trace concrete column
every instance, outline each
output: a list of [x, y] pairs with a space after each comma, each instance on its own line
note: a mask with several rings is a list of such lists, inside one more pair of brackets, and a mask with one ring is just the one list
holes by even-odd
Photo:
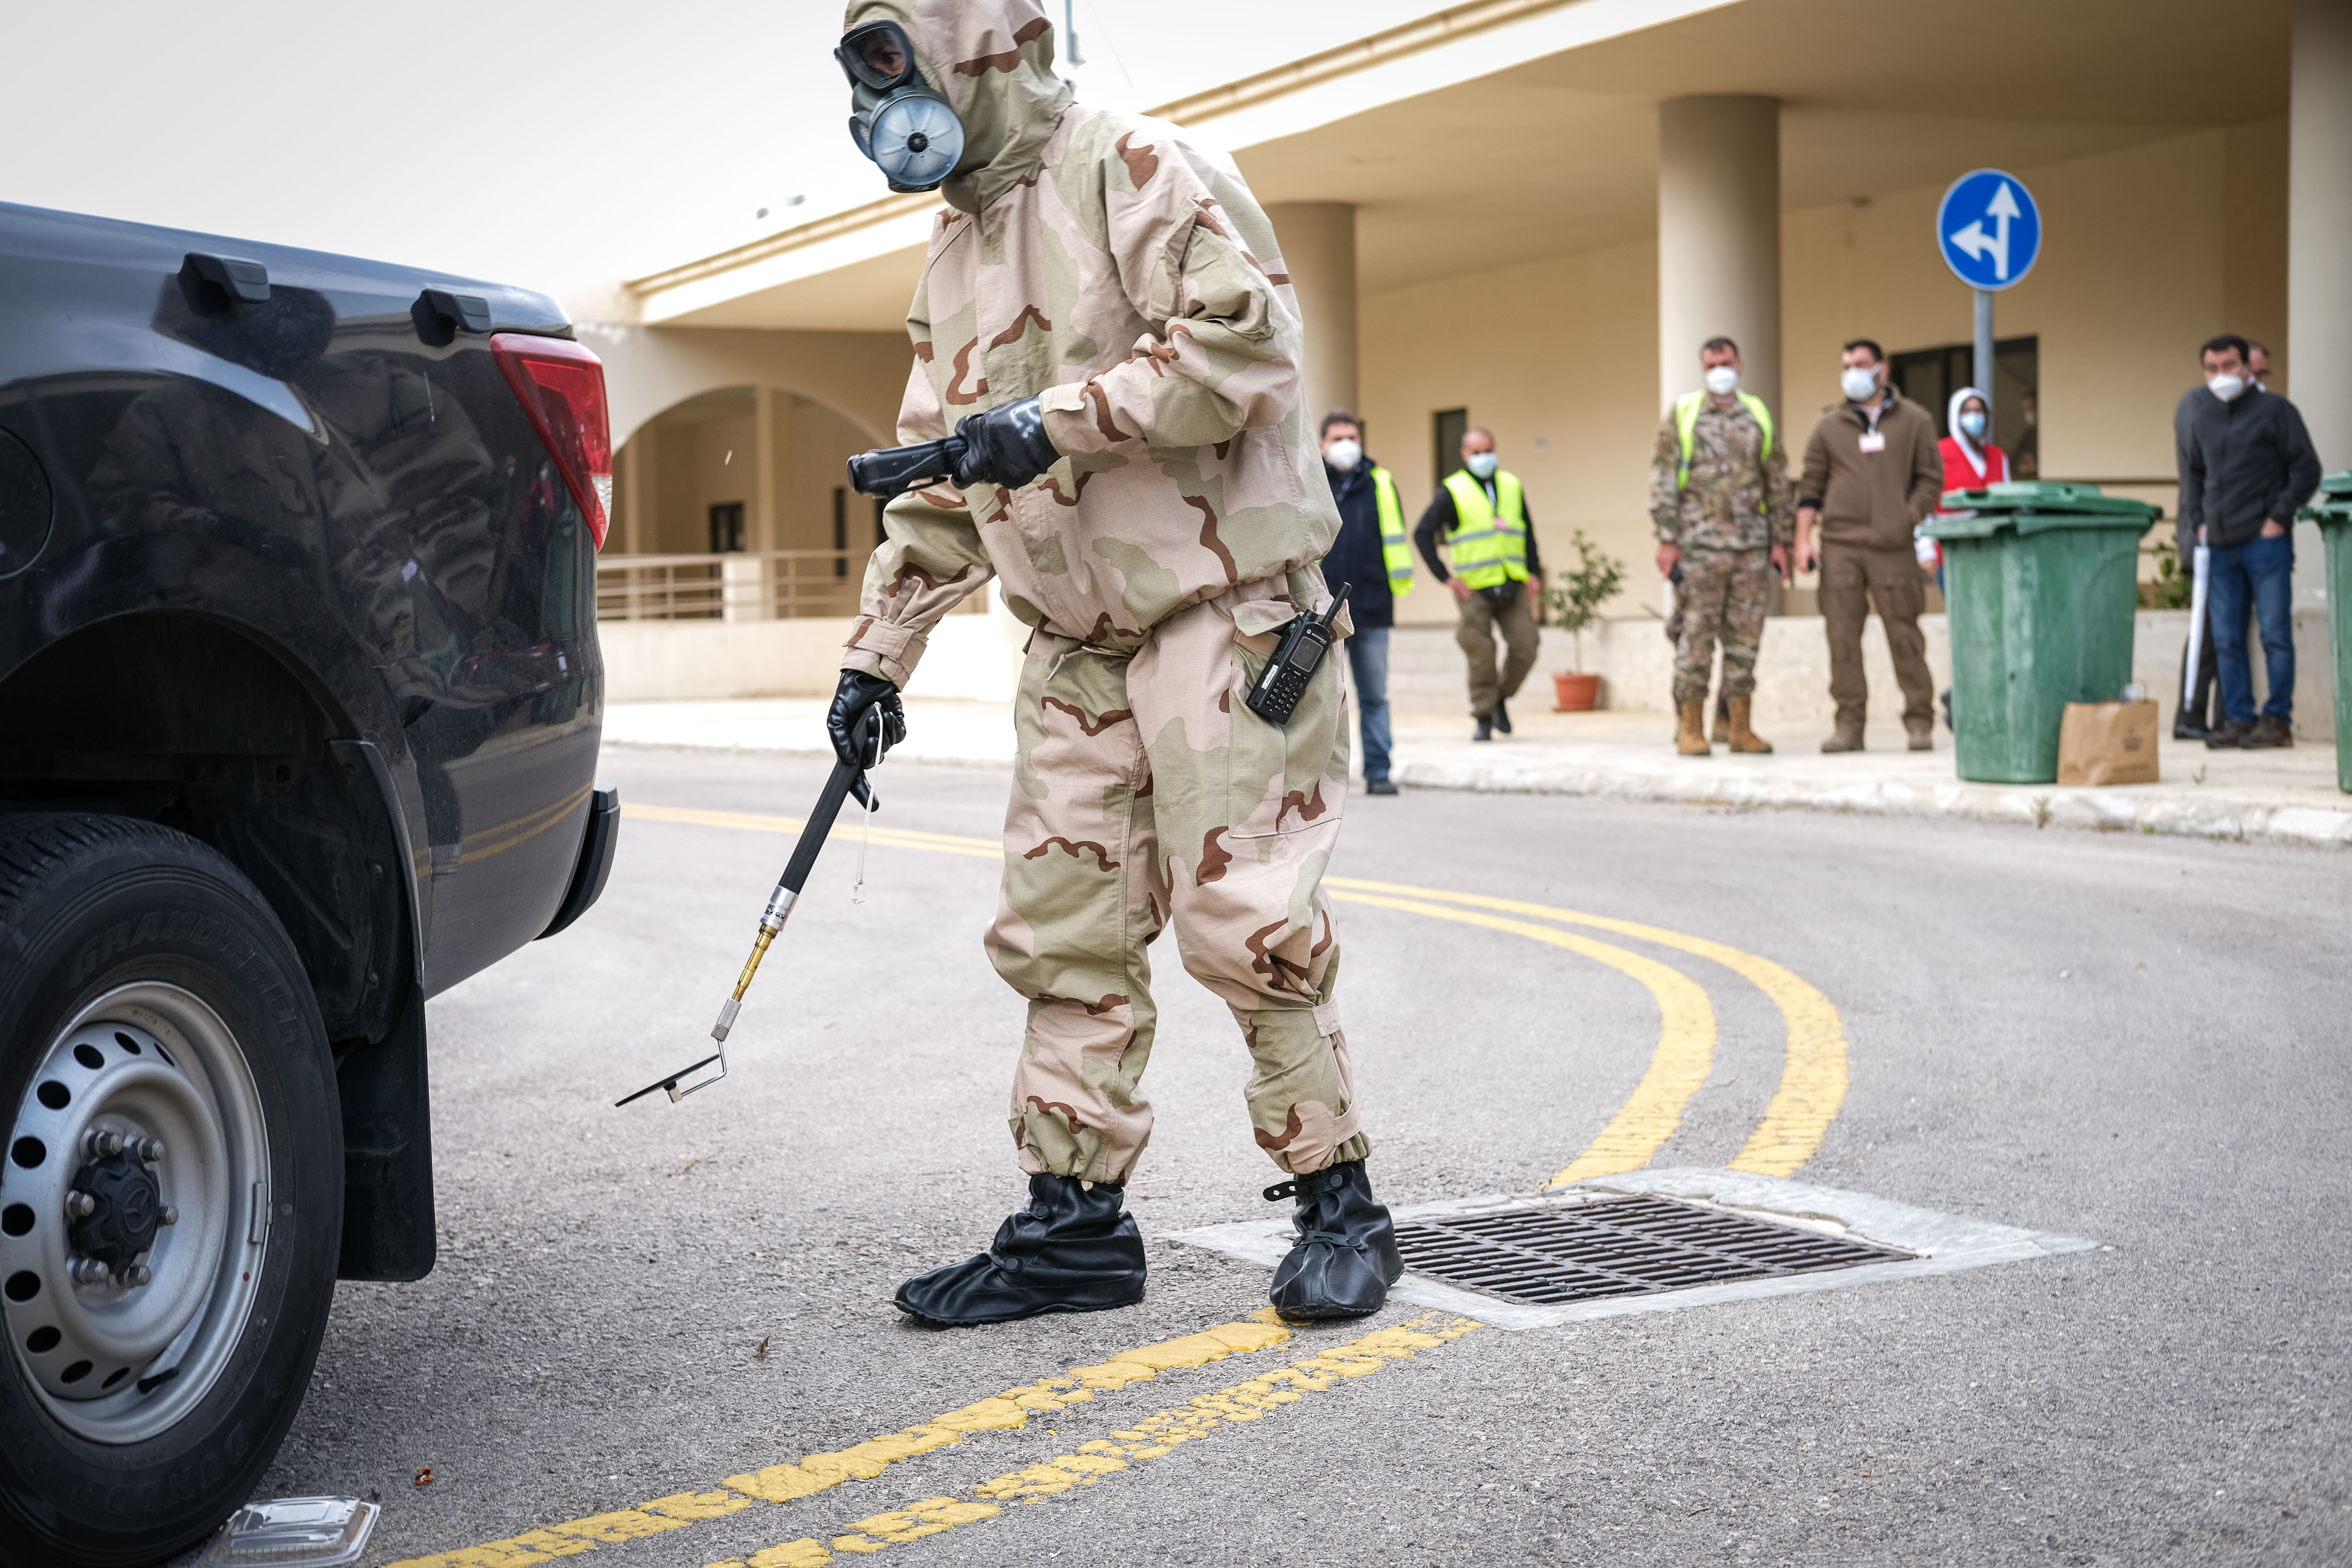
[[1281, 248], [1281, 258], [1298, 299], [1305, 325], [1304, 399], [1310, 426], [1333, 406], [1358, 411], [1357, 289], [1355, 206], [1343, 203], [1276, 203], [1267, 209]]
[[[2345, 349], [2352, 341], [2352, 0], [2294, 0], [2290, 69], [2287, 321], [2285, 371], [2289, 394], [2306, 422], [2325, 473], [2352, 467], [2352, 362]], [[2321, 603], [2322, 552], [2315, 524], [2296, 528], [2295, 602], [2299, 607]]]
[[753, 426], [753, 483], [746, 530], [748, 549], [753, 552], [779, 549], [777, 503], [779, 490], [777, 424], [784, 401], [772, 388], [762, 385], [754, 388]]
[[1660, 407], [1699, 385], [1698, 348], [1707, 338], [1721, 335], [1736, 339], [1743, 353], [1743, 389], [1763, 398], [1780, 426], [1786, 424], [1780, 398], [1780, 250], [1779, 103], [1772, 97], [1722, 95], [1672, 99], [1660, 103], [1657, 219]]
[[656, 493], [650, 482], [654, 444], [648, 428], [639, 430], [645, 439], [633, 438], [615, 454], [621, 465], [620, 530], [622, 536], [617, 542], [608, 538], [608, 546], [617, 542], [625, 554], [646, 553], [646, 541], [652, 533], [646, 515], [652, 496]]

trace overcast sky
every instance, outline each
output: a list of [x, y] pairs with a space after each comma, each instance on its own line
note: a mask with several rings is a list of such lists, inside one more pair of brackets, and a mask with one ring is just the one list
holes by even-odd
[[[824, 0], [670, 0], [657, 6], [605, 0], [481, 0], [453, 7], [355, 6], [329, 0], [248, 0], [227, 9], [149, 0], [15, 5], [8, 16], [9, 91], [0, 95], [0, 199], [376, 258], [546, 289], [589, 314], [612, 283], [752, 238], [783, 222], [885, 194], [878, 176], [848, 142], [846, 88], [831, 57], [843, 7]], [[1348, 6], [1238, 0], [1076, 0], [1081, 95], [1109, 107], [1144, 108], [1333, 46], [1434, 9], [1432, 0], [1363, 0]]]

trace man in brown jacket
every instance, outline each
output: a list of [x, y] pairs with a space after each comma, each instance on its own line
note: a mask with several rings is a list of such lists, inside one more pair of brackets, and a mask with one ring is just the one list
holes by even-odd
[[[1819, 600], [1829, 644], [1836, 726], [1822, 751], [1838, 752], [1862, 750], [1867, 698], [1860, 646], [1868, 608], [1874, 605], [1884, 625], [1905, 706], [1904, 721], [1911, 751], [1931, 751], [1933, 682], [1917, 619], [1924, 607], [1924, 580], [1914, 553], [1913, 531], [1936, 507], [1944, 485], [1937, 435], [1931, 415], [1888, 385], [1884, 353], [1876, 342], [1864, 338], [1844, 345], [1841, 383], [1845, 401], [1826, 410], [1809, 439], [1798, 494], [1795, 547], [1799, 571], [1820, 568]], [[1812, 537], [1818, 521], [1821, 542], [1817, 552]]]

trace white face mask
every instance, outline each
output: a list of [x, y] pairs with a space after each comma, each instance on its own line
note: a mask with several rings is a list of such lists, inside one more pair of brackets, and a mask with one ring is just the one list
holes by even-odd
[[1859, 403], [1867, 401], [1876, 390], [1878, 384], [1875, 371], [1870, 368], [1850, 367], [1842, 372], [1840, 385], [1844, 396], [1850, 401]]
[[1326, 461], [1334, 468], [1343, 473], [1352, 472], [1362, 458], [1362, 448], [1359, 442], [1350, 438], [1338, 438], [1325, 447], [1323, 453]]
[[1498, 458], [1496, 453], [1488, 451], [1468, 456], [1465, 459], [1465, 466], [1475, 478], [1483, 480], [1492, 478], [1498, 468]]
[[2207, 384], [2210, 391], [2218, 398], [2226, 404], [2233, 401], [2242, 394], [2246, 385], [2244, 378], [2237, 374], [2223, 373], [2209, 377]]
[[1980, 412], [1969, 411], [1959, 415], [1959, 426], [1962, 431], [1972, 439], [1981, 439], [1986, 431], [1986, 416]]
[[1732, 395], [1739, 384], [1739, 372], [1732, 366], [1719, 365], [1706, 369], [1703, 378], [1706, 390], [1717, 397]]

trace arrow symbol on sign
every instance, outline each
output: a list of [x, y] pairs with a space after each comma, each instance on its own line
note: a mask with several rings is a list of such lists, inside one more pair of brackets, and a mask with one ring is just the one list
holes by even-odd
[[1973, 221], [1949, 237], [1951, 244], [1967, 253], [1972, 260], [1980, 260], [1988, 251], [1994, 258], [1996, 280], [2006, 280], [2009, 273], [2010, 222], [2022, 215], [2007, 181], [2003, 180], [1990, 203], [1985, 215], [1994, 220], [1995, 233], [1987, 236], [1981, 220]]

